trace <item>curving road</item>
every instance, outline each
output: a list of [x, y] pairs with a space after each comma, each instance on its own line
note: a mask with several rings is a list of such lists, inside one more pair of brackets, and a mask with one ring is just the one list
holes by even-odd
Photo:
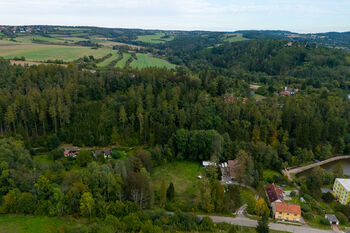
[[[269, 225], [270, 229], [274, 230], [291, 232], [292, 233], [333, 233], [333, 231], [329, 230], [324, 230], [312, 228], [305, 226], [298, 226], [283, 224], [273, 223], [269, 223]], [[245, 226], [250, 227], [256, 227], [257, 225], [257, 221], [244, 217], [237, 217], [235, 218], [229, 217], [213, 216], [209, 216], [215, 223], [224, 222], [235, 225]], [[206, 215], [198, 215], [199, 218], [202, 218], [208, 216]]]
[[337, 161], [337, 160], [350, 159], [350, 155], [346, 155], [344, 156], [339, 156], [330, 158], [322, 161], [305, 166], [301, 167], [293, 168], [294, 169], [289, 169], [287, 170], [289, 174], [290, 173], [297, 174], [306, 170], [319, 166], [326, 164], [330, 162]]

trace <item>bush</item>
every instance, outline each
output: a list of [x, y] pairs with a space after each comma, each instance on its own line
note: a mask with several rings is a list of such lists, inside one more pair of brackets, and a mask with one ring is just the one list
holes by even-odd
[[118, 159], [121, 158], [122, 155], [120, 151], [113, 149], [112, 149], [111, 153], [111, 157], [114, 159]]
[[310, 220], [314, 219], [314, 215], [312, 213], [308, 212], [309, 213], [303, 213], [303, 218], [306, 220]]
[[335, 215], [338, 219], [341, 225], [342, 224], [344, 225], [348, 223], [348, 220], [346, 216], [341, 212], [336, 212]]
[[214, 229], [214, 224], [211, 218], [206, 216], [207, 217], [204, 217], [201, 221], [200, 225], [200, 229], [204, 231], [212, 231], [213, 227]]
[[306, 204], [307, 203], [302, 203], [301, 205], [301, 209], [305, 212], [311, 212], [311, 208], [310, 205]]
[[334, 196], [330, 193], [329, 192], [327, 193], [322, 194], [322, 199], [327, 203], [329, 203], [333, 201], [334, 200]]
[[309, 202], [313, 199], [312, 198], [309, 194], [304, 194], [303, 199], [304, 197], [305, 201]]
[[326, 218], [322, 217], [319, 219], [319, 223], [323, 225], [329, 226], [330, 224], [330, 223]]

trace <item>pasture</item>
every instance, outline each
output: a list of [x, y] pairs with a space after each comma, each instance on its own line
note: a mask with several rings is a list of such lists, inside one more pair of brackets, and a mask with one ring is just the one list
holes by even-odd
[[157, 58], [147, 54], [137, 53], [136, 56], [137, 56], [137, 60], [132, 60], [134, 61], [130, 64], [133, 68], [137, 68], [154, 67], [165, 67], [169, 69], [174, 68], [175, 68], [175, 65], [170, 63], [167, 61], [163, 59]]
[[[139, 36], [138, 37], [136, 41], [140, 41], [146, 43], [164, 43], [168, 41], [170, 41], [174, 39], [174, 36], [168, 35], [164, 34], [166, 33], [159, 32], [151, 35], [147, 35]], [[166, 36], [168, 37], [165, 37]]]

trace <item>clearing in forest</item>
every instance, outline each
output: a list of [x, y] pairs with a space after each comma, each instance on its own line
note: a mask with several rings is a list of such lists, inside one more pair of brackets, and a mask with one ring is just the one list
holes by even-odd
[[174, 36], [170, 35], [166, 35], [165, 33], [160, 32], [158, 33], [157, 33], [149, 35], [138, 36], [137, 40], [135, 41], [140, 41], [146, 43], [164, 43], [168, 41], [170, 41], [174, 39]]
[[131, 64], [132, 67], [135, 68], [155, 67], [165, 67], [169, 69], [175, 68], [175, 65], [170, 63], [167, 61], [163, 59], [154, 57], [150, 55], [146, 54], [138, 53], [135, 55], [137, 56], [137, 60], [133, 60], [133, 61]]
[[196, 176], [200, 175], [203, 169], [199, 163], [184, 161], [178, 161], [169, 163], [156, 167], [153, 172], [152, 177], [153, 182], [155, 189], [159, 191], [162, 181], [164, 181], [167, 188], [172, 181], [175, 188], [175, 197], [182, 201], [191, 201], [193, 202], [199, 199], [199, 185], [200, 179]]

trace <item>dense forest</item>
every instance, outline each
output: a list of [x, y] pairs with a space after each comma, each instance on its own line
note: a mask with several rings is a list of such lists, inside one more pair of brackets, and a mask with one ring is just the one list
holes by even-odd
[[[349, 87], [350, 71], [350, 56], [345, 52], [323, 48], [311, 48], [298, 45], [286, 47], [282, 41], [262, 42], [249, 41], [222, 46], [190, 55], [198, 58], [198, 67], [214, 67], [214, 69], [204, 70], [197, 74], [181, 67], [173, 71], [164, 69], [150, 68], [140, 70], [116, 69], [100, 70], [93, 74], [86, 71], [80, 71], [73, 63], [66, 68], [57, 65], [24, 67], [12, 66], [5, 60], [0, 61], [1, 76], [0, 115], [1, 132], [7, 135], [21, 135], [28, 143], [30, 147], [46, 147], [47, 138], [80, 146], [105, 146], [111, 144], [165, 146], [172, 148], [171, 159], [176, 159], [180, 151], [185, 151], [195, 160], [204, 158], [209, 160], [213, 152], [211, 142], [219, 143], [219, 160], [233, 158], [237, 151], [250, 143], [263, 143], [277, 153], [280, 161], [291, 163], [292, 155], [299, 150], [312, 150], [316, 158], [323, 156], [316, 152], [329, 145], [332, 153], [341, 153], [350, 151], [347, 145], [350, 141], [348, 130], [349, 115], [348, 114], [349, 104], [346, 91]], [[250, 97], [249, 83], [258, 82], [265, 85], [260, 92], [270, 97], [259, 103]], [[284, 84], [301, 88], [301, 93], [287, 98], [279, 97], [275, 94]], [[190, 144], [198, 141], [190, 138], [202, 138], [206, 143], [199, 145]], [[237, 101], [226, 102], [227, 95], [237, 96]], [[300, 156], [297, 163], [307, 160]], [[239, 100], [240, 97], [248, 97], [248, 101]], [[197, 59], [191, 59], [195, 64]]]
[[[350, 85], [350, 55], [345, 51], [298, 43], [286, 46], [287, 41], [257, 41], [253, 40], [221, 45], [210, 48], [189, 48], [184, 41], [191, 38], [173, 39], [167, 51], [170, 57], [184, 65], [172, 70], [156, 68], [147, 68], [139, 70], [112, 68], [97, 69], [95, 73], [82, 69], [76, 63], [71, 63], [66, 67], [58, 65], [21, 66], [11, 65], [8, 60], [0, 59], [0, 129], [2, 136], [0, 143], [0, 194], [3, 198], [0, 213], [20, 213], [57, 216], [72, 214], [105, 219], [105, 226], [91, 226], [90, 232], [102, 232], [102, 227], [112, 227], [111, 232], [158, 232], [165, 229], [170, 231], [213, 230], [214, 226], [210, 219], [201, 219], [178, 212], [170, 217], [140, 211], [156, 204], [162, 207], [173, 198], [174, 187], [162, 185], [161, 193], [155, 195], [150, 177], [153, 166], [176, 160], [200, 161], [204, 160], [221, 161], [238, 158], [247, 164], [241, 178], [256, 188], [260, 184], [262, 169], [279, 170], [287, 166], [292, 166], [316, 159], [324, 159], [336, 154], [350, 153], [350, 103], [348, 96]], [[203, 192], [202, 203], [198, 209], [208, 212], [229, 212], [228, 208], [238, 208], [240, 202], [236, 190], [225, 191], [217, 181], [217, 171], [209, 171]], [[76, 160], [63, 159], [63, 153], [58, 147], [62, 143], [71, 144], [82, 147], [107, 146], [148, 146], [148, 151], [138, 151], [123, 161], [98, 159], [94, 161], [90, 153], [84, 150], [80, 151]], [[43, 166], [32, 159], [32, 155], [39, 152], [48, 152], [55, 161], [54, 165]], [[248, 86], [256, 82], [262, 87], [255, 92], [266, 97], [258, 102]], [[282, 96], [278, 92], [286, 86], [300, 89], [296, 95]], [[183, 209], [196, 209], [196, 206], [188, 206]], [[170, 206], [166, 206], [170, 210], [176, 210]]]

